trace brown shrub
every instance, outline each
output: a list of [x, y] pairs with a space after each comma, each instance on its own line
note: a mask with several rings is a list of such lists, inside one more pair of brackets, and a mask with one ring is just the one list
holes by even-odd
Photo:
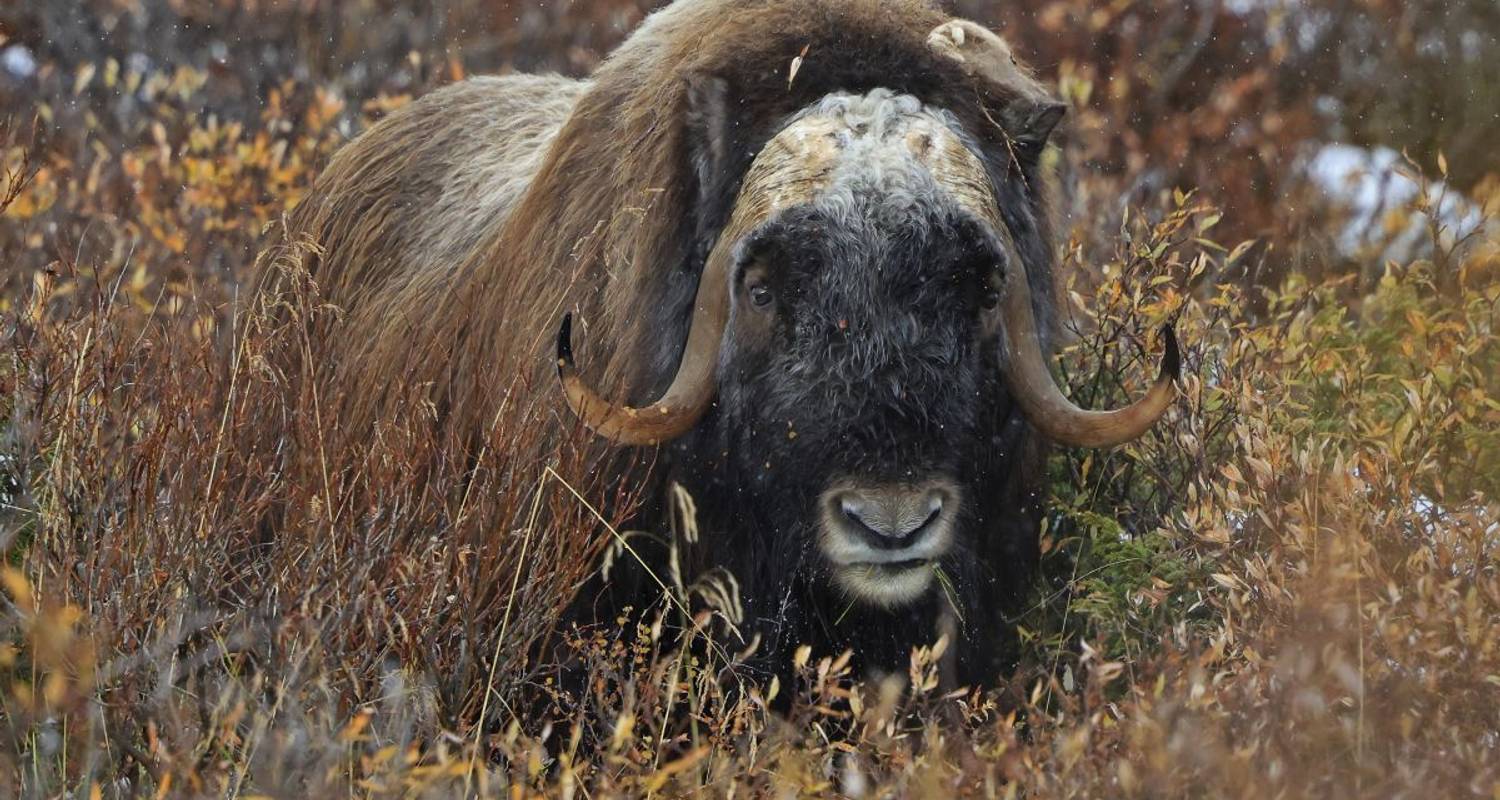
[[[547, 794], [633, 797], [648, 793], [1047, 796], [1487, 796], [1500, 788], [1500, 587], [1495, 554], [1500, 542], [1500, 359], [1496, 247], [1406, 264], [1355, 264], [1373, 278], [1355, 289], [1302, 242], [1330, 219], [1288, 224], [1279, 189], [1312, 119], [1311, 96], [1285, 80], [1298, 55], [1235, 45], [1272, 17], [1214, 11], [1209, 40], [1194, 46], [1210, 5], [1050, 3], [1002, 12], [1017, 41], [1068, 55], [1049, 59], [1074, 102], [1077, 202], [1068, 254], [1075, 344], [1060, 361], [1075, 397], [1102, 406], [1129, 389], [1118, 376], [1145, 375], [1153, 330], [1176, 317], [1185, 350], [1184, 398], [1169, 423], [1122, 451], [1058, 455], [1036, 605], [1021, 618], [1027, 657], [1005, 692], [935, 696], [935, 646], [917, 651], [905, 683], [856, 684], [839, 653], [803, 653], [796, 686], [746, 684], [714, 636], [735, 622], [730, 582], [663, 574], [663, 602], [596, 629], [556, 631], [554, 641], [584, 678], [567, 682], [523, 643], [549, 632], [562, 601], [526, 575], [593, 568], [534, 548], [534, 530], [488, 531], [480, 520], [540, 516], [597, 551], [616, 541], [590, 507], [628, 508], [631, 498], [563, 484], [552, 472], [507, 476], [506, 450], [531, 432], [498, 430], [478, 464], [443, 464], [428, 482], [408, 465], [445, 448], [400, 425], [377, 432], [356, 470], [309, 483], [289, 480], [276, 448], [285, 434], [314, 441], [326, 424], [311, 397], [290, 396], [262, 354], [292, 344], [326, 309], [308, 284], [282, 298], [289, 313], [272, 318], [234, 305], [261, 227], [301, 194], [315, 169], [363, 119], [459, 69], [514, 60], [581, 69], [640, 13], [637, 3], [453, 10], [409, 27], [351, 24], [376, 4], [162, 3], [78, 4], [118, 36], [44, 50], [48, 22], [0, 16], [0, 32], [38, 55], [36, 76], [0, 78], [0, 98], [15, 108], [0, 170], [0, 307], [6, 347], [0, 366], [0, 792], [8, 796], [101, 795]], [[523, 54], [520, 38], [454, 31], [513, 30], [513, 13], [554, 30], [544, 52]], [[229, 22], [248, 33], [224, 63], [193, 62]], [[151, 25], [184, 8], [193, 29], [142, 49]], [[1308, 6], [1350, 19], [1391, 19], [1389, 7]], [[326, 52], [292, 27], [342, 25]], [[284, 536], [265, 539], [258, 521], [269, 508], [285, 508]], [[1192, 52], [1182, 83], [1159, 93], [1161, 70]], [[284, 33], [287, 44], [269, 68], [251, 56]], [[1441, 145], [1474, 135], [1475, 122], [1423, 140]], [[795, 698], [786, 716], [764, 711], [769, 696]], [[465, 48], [449, 61], [439, 41], [453, 35]], [[1483, 201], [1484, 180], [1453, 175]], [[136, 72], [131, 48], [160, 59]], [[1495, 172], [1474, 154], [1463, 169]]]

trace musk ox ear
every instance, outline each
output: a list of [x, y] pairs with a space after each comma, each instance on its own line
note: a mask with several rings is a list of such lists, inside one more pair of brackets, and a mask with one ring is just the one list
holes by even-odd
[[937, 26], [929, 35], [927, 45], [933, 52], [957, 64], [963, 73], [975, 80], [998, 90], [1006, 99], [998, 114], [998, 119], [1010, 140], [1028, 154], [1038, 154], [1066, 112], [1066, 106], [1055, 99], [1023, 63], [1015, 57], [1008, 43], [996, 33], [970, 20], [954, 19]]
[[1015, 100], [1002, 111], [1003, 124], [1010, 136], [1019, 144], [1031, 150], [1039, 152], [1065, 115], [1068, 106], [1054, 100]]
[[685, 122], [688, 156], [696, 181], [696, 218], [695, 241], [702, 255], [706, 255], [718, 230], [726, 223], [733, 201], [733, 162], [736, 154], [735, 121], [731, 114], [731, 92], [728, 82], [720, 76], [693, 71], [685, 76], [687, 109]]

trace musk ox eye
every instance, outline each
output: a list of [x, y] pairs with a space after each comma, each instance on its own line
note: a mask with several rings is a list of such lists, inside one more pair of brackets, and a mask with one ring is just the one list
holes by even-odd
[[980, 306], [986, 311], [993, 311], [1001, 305], [1001, 282], [1005, 280], [1000, 268], [991, 271], [989, 276], [984, 283], [984, 289], [980, 294]]
[[764, 284], [757, 283], [749, 286], [747, 290], [752, 306], [758, 309], [765, 309], [771, 305], [773, 298], [771, 290]]
[[1002, 288], [1005, 282], [1006, 258], [985, 250], [967, 254], [959, 264], [956, 275], [970, 287], [969, 291], [977, 290], [977, 300], [981, 309], [987, 312], [996, 310], [1000, 306]]
[[987, 285], [982, 292], [980, 299], [981, 306], [986, 310], [993, 310], [998, 307], [1000, 300], [1000, 295], [999, 291], [996, 287]]

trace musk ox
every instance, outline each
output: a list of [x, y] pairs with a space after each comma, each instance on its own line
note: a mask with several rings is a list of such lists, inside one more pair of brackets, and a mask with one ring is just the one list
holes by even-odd
[[[853, 649], [866, 668], [900, 669], [911, 647], [951, 633], [951, 677], [964, 683], [992, 681], [1002, 665], [1007, 631], [1002, 612], [1016, 606], [1035, 560], [1044, 442], [1106, 447], [1141, 435], [1171, 404], [1177, 357], [1169, 330], [1162, 373], [1145, 397], [1120, 411], [1082, 411], [1065, 398], [1048, 371], [1053, 319], [1053, 246], [1041, 153], [1064, 110], [1015, 60], [1000, 37], [918, 0], [680, 0], [653, 15], [586, 80], [526, 75], [475, 78], [442, 89], [395, 112], [343, 149], [288, 220], [287, 234], [318, 242], [310, 273], [342, 315], [306, 353], [339, 431], [357, 441], [418, 386], [447, 440], [472, 448], [499, 419], [544, 430], [534, 450], [506, 454], [517, 472], [534, 473], [587, 426], [602, 454], [649, 449], [651, 466], [629, 474], [658, 499], [676, 482], [695, 498], [701, 537], [682, 557], [695, 572], [722, 567], [737, 578], [746, 622], [767, 662], [779, 666], [796, 643]], [[579, 601], [580, 609], [632, 602], [632, 578], [623, 576]], [[636, 527], [664, 527], [665, 500], [646, 503]], [[625, 469], [601, 454], [595, 471]]]

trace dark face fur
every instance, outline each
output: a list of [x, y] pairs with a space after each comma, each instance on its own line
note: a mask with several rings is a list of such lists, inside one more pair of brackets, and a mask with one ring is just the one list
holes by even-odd
[[729, 464], [747, 495], [765, 500], [764, 522], [774, 531], [817, 546], [819, 571], [855, 601], [881, 606], [905, 605], [933, 583], [935, 566], [956, 547], [955, 535], [966, 523], [965, 500], [983, 491], [975, 470], [1002, 392], [996, 380], [990, 275], [999, 265], [970, 222], [939, 208], [883, 208], [882, 197], [856, 194], [854, 207], [831, 212], [814, 204], [777, 217], [746, 242], [734, 282], [732, 321], [720, 385], [719, 419]]
[[672, 567], [697, 576], [713, 568], [736, 578], [749, 632], [759, 636], [762, 663], [781, 672], [789, 646], [806, 642], [825, 652], [852, 649], [865, 669], [903, 670], [912, 647], [947, 636], [954, 647], [941, 663], [947, 685], [989, 683], [1007, 663], [1014, 632], [1005, 615], [1017, 609], [1037, 559], [1038, 496], [1046, 454], [1040, 437], [1077, 446], [1112, 446], [1141, 436], [1171, 405], [1180, 361], [1169, 329], [1160, 373], [1149, 391], [1130, 405], [1110, 411], [1086, 411], [1068, 400], [1049, 372], [1045, 330], [1052, 315], [1050, 257], [1037, 159], [1062, 107], [1015, 97], [987, 124], [1004, 126], [1004, 148], [982, 146], [957, 114], [884, 89], [826, 95], [769, 130], [740, 124], [726, 81], [698, 74], [687, 79], [686, 157], [697, 174], [698, 201], [682, 226], [693, 231], [682, 269], [671, 273], [670, 299], [640, 310], [684, 345], [657, 350], [637, 390], [651, 405], [621, 405], [596, 394], [573, 365], [568, 318], [559, 329], [558, 370], [570, 406], [596, 433], [625, 445], [667, 445], [658, 479], [679, 482], [695, 498], [701, 538], [671, 552]]
[[1007, 582], [1021, 571], [1028, 546], [1006, 532], [1031, 530], [1029, 498], [1014, 488], [1026, 430], [1009, 399], [998, 364], [998, 289], [1003, 269], [1019, 268], [995, 231], [947, 194], [919, 165], [874, 148], [863, 153], [873, 174], [854, 171], [805, 202], [780, 210], [734, 243], [730, 319], [721, 352], [715, 409], [677, 450], [685, 458], [679, 478], [705, 500], [717, 544], [707, 560], [729, 567], [746, 586], [747, 615], [763, 617], [785, 637], [856, 645], [866, 660], [899, 669], [910, 646], [936, 639], [935, 620], [943, 616], [994, 626], [996, 597], [1020, 590]]

